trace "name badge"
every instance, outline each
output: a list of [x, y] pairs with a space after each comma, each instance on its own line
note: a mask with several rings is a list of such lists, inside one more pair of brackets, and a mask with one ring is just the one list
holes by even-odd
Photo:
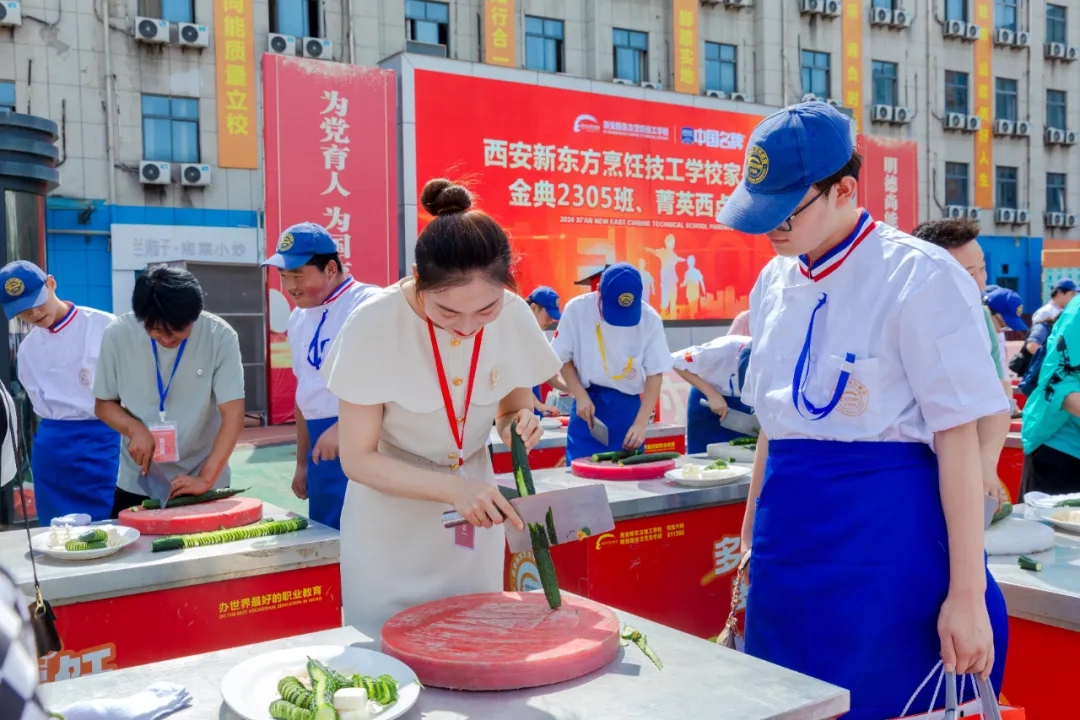
[[164, 422], [148, 427], [155, 443], [153, 461], [157, 462], [174, 463], [179, 461], [177, 425], [171, 422]]
[[471, 524], [465, 524], [454, 528], [454, 542], [456, 546], [471, 550], [475, 550], [475, 535], [476, 527]]

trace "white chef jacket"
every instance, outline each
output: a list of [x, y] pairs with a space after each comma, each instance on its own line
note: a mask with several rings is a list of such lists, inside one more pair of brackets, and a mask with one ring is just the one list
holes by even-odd
[[725, 397], [740, 397], [740, 391], [738, 375], [738, 359], [744, 347], [752, 340], [749, 336], [725, 335], [716, 338], [700, 346], [692, 346], [671, 354], [674, 369], [691, 372], [706, 381]]
[[[643, 303], [640, 323], [632, 327], [616, 327], [602, 321], [599, 306], [599, 292], [591, 292], [571, 299], [565, 307], [552, 343], [552, 347], [562, 363], [573, 362], [583, 386], [588, 388], [595, 384], [631, 395], [640, 395], [644, 390], [646, 377], [669, 371], [673, 366], [661, 318], [653, 308]], [[601, 354], [597, 331], [598, 322], [602, 333], [604, 354]], [[625, 373], [626, 377], [617, 380], [612, 378]], [[633, 362], [627, 373], [628, 360]]]
[[[885, 225], [873, 222], [865, 211], [856, 230], [809, 271], [801, 258], [776, 257], [762, 270], [751, 294], [750, 315], [754, 343], [743, 392], [744, 402], [755, 407], [764, 432], [771, 439], [798, 438], [849, 441], [900, 441], [932, 443], [933, 433], [1009, 409], [993, 364], [979, 293], [973, 279], [944, 250]], [[792, 389], [814, 309], [826, 298], [816, 316], [797, 411]], [[821, 409], [828, 406], [846, 366], [851, 374], [838, 405], [818, 420], [805, 401]]]
[[[350, 277], [329, 296], [321, 305], [310, 308], [295, 308], [291, 313], [288, 326], [288, 337], [292, 354], [292, 368], [297, 381], [296, 402], [305, 419], [325, 419], [338, 417], [338, 398], [328, 390], [319, 369], [344, 323], [354, 309], [381, 291], [379, 287], [358, 282]], [[314, 348], [313, 342], [317, 329], [319, 334], [319, 348]]]
[[19, 381], [26, 391], [36, 414], [43, 419], [58, 420], [87, 420], [95, 418], [93, 384], [105, 328], [116, 319], [112, 314], [91, 308], [72, 305], [69, 313], [52, 328], [33, 328], [19, 346], [17, 359], [18, 365], [17, 372]]

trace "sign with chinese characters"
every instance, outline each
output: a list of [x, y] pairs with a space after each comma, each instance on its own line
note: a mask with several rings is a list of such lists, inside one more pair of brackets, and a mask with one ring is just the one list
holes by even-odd
[[862, 91], [864, 80], [862, 45], [863, 33], [863, 0], [843, 0], [842, 39], [844, 50], [841, 63], [842, 81], [842, 105], [851, 110], [857, 133], [861, 132], [863, 120], [863, 104]]
[[[264, 122], [266, 170], [266, 252], [273, 255], [281, 232], [295, 223], [310, 221], [323, 225], [335, 239], [344, 269], [360, 281], [385, 286], [398, 278], [399, 252], [396, 119], [396, 82], [392, 71], [265, 54], [263, 61]], [[286, 334], [272, 323], [270, 331], [270, 416], [273, 424], [293, 421], [295, 383]], [[279, 276], [272, 270], [267, 277], [271, 314], [275, 306], [292, 307], [288, 296], [280, 292]]]
[[483, 30], [484, 36], [484, 63], [509, 67], [517, 67], [516, 54], [516, 21], [514, 0], [484, 0]]
[[[519, 258], [518, 281], [525, 292], [538, 285], [551, 285], [565, 301], [583, 291], [574, 281], [613, 261], [629, 261], [643, 271], [644, 298], [668, 320], [710, 320], [730, 318], [747, 307], [748, 295], [760, 269], [774, 254], [766, 240], [738, 234], [717, 224], [715, 217], [740, 180], [747, 139], [761, 117], [417, 69], [414, 78], [417, 196], [428, 178], [443, 177], [463, 180], [478, 194], [478, 205], [510, 231]], [[438, 97], [458, 97], [458, 111], [448, 115]], [[417, 224], [421, 229], [432, 219], [419, 207]]]
[[992, 79], [993, 31], [993, 9], [991, 0], [974, 0], [974, 21], [980, 28], [980, 36], [974, 43], [974, 77], [973, 114], [981, 118], [981, 128], [975, 133], [974, 146], [975, 160], [973, 206], [989, 210], [994, 207], [992, 114], [991, 110], [993, 99]]
[[156, 225], [113, 224], [110, 228], [112, 248], [112, 270], [141, 270], [151, 264], [182, 260], [226, 264], [257, 265], [260, 261], [258, 249], [258, 232], [256, 228]]
[[859, 180], [859, 203], [868, 210], [873, 218], [906, 232], [911, 232], [919, 221], [918, 192], [918, 146], [916, 142], [895, 140], [871, 135], [860, 135], [857, 141], [864, 158]]
[[674, 56], [674, 88], [676, 92], [700, 95], [699, 72], [699, 41], [698, 10], [699, 0], [673, 0], [673, 28], [674, 36], [672, 45]]
[[253, 0], [215, 0], [214, 5], [214, 18], [218, 136], [218, 166], [226, 168], [257, 169], [259, 158], [258, 133], [256, 109]]

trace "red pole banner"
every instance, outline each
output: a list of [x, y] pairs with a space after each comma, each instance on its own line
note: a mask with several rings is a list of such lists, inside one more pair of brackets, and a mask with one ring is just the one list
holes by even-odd
[[860, 175], [858, 196], [860, 204], [868, 210], [873, 218], [908, 233], [912, 231], [919, 221], [918, 191], [918, 144], [913, 141], [901, 141], [861, 134], [858, 138], [858, 146], [863, 155], [864, 162]]

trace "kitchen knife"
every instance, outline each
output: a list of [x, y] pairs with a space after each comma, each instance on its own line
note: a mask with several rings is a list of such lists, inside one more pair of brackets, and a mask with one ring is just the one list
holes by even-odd
[[984, 530], [990, 528], [994, 516], [998, 511], [1000, 504], [999, 499], [984, 494]]
[[[509, 500], [526, 525], [526, 529], [519, 531], [509, 523], [503, 523], [509, 548], [512, 554], [532, 550], [532, 541], [528, 528], [528, 524], [539, 524], [551, 545], [575, 541], [588, 536], [596, 536], [614, 529], [614, 522], [606, 490], [603, 485], [596, 484], [546, 492], [524, 497], [517, 497]], [[457, 511], [446, 511], [442, 517], [444, 527], [451, 528], [468, 523]], [[552, 522], [547, 520], [550, 511]]]
[[170, 480], [156, 463], [151, 462], [146, 475], [139, 474], [137, 483], [139, 488], [144, 495], [159, 502], [159, 507], [163, 509], [167, 507], [168, 501], [172, 492], [172, 485]]
[[598, 418], [594, 416], [592, 425], [590, 431], [592, 437], [605, 446], [607, 446], [609, 441], [609, 435], [608, 428], [605, 423]]
[[[755, 436], [759, 434], [760, 430], [760, 425], [755, 415], [749, 414], [729, 408], [724, 418], [720, 420], [720, 425], [725, 428], [744, 435]], [[702, 399], [699, 403], [705, 407], [709, 407], [708, 400]]]

